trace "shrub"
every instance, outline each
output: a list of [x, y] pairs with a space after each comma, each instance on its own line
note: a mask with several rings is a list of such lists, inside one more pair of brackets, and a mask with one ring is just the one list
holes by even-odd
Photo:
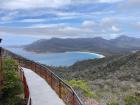
[[66, 80], [67, 83], [74, 88], [77, 88], [83, 91], [85, 96], [88, 97], [95, 97], [95, 95], [92, 91], [90, 87], [86, 81], [82, 80]]
[[0, 99], [3, 104], [1, 105], [16, 105], [16, 103], [18, 103], [21, 99], [18, 95], [22, 94], [23, 93], [22, 86], [21, 82], [18, 75], [17, 74], [18, 64], [14, 60], [10, 58], [6, 58], [5, 60], [4, 58], [3, 65], [3, 71], [4, 83], [2, 89], [2, 94], [3, 92], [2, 97], [2, 99]]
[[110, 102], [108, 103], [106, 104], [108, 105], [120, 105], [116, 102]]
[[140, 96], [136, 96], [130, 95], [131, 96], [126, 96], [124, 100], [125, 100], [125, 105], [140, 105]]

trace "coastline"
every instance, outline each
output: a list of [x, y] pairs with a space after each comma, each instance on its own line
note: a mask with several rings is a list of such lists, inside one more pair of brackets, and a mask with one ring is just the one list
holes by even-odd
[[[84, 51], [73, 51], [59, 52], [49, 52], [41, 53], [30, 51], [28, 51], [22, 48], [19, 48], [26, 52], [28, 52], [36, 54], [44, 54], [57, 53], [71, 53], [72, 52], [83, 53], [96, 55], [98, 58], [104, 58], [105, 56], [101, 54], [99, 54], [95, 52], [94, 54], [94, 52]], [[16, 47], [16, 49], [17, 49], [17, 48]]]
[[81, 53], [92, 54], [98, 56], [98, 58], [104, 58], [106, 56], [99, 54], [95, 53], [86, 51], [73, 51], [69, 52], [63, 52], [65, 53], [69, 53], [74, 52]]
[[78, 51], [81, 53], [86, 53], [95, 55], [99, 57], [100, 58], [104, 58], [105, 56], [100, 54], [89, 52], [84, 52]]

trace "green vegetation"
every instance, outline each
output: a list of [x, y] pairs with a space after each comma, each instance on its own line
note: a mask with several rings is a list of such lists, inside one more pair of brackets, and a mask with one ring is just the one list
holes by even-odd
[[131, 96], [126, 96], [124, 100], [125, 100], [125, 105], [140, 105], [140, 96], [136, 96], [130, 95]]
[[3, 72], [4, 82], [2, 88], [2, 97], [0, 99], [0, 105], [20, 105], [18, 104], [22, 105], [19, 103], [23, 100], [22, 95], [23, 91], [22, 89], [22, 85], [18, 75], [17, 74], [18, 65], [17, 64], [14, 60], [10, 58], [6, 58], [5, 60], [4, 58], [3, 67]]
[[[102, 104], [103, 103], [110, 105], [116, 104], [123, 105], [126, 103], [126, 105], [140, 105], [140, 103], [138, 103], [139, 98], [134, 98], [137, 96], [129, 97], [125, 97], [131, 94], [134, 94], [140, 91], [140, 51], [136, 52], [125, 55], [119, 55], [107, 57], [101, 59], [97, 59], [91, 60], [80, 61], [69, 67], [64, 67], [66, 68], [61, 67], [57, 68], [53, 68], [55, 73], [65, 80], [84, 80], [89, 84], [91, 88], [91, 92], [93, 92], [95, 93], [97, 98], [96, 100], [100, 103]], [[79, 88], [79, 92], [78, 89], [76, 91], [80, 97], [84, 99], [85, 94], [81, 94], [80, 90]], [[114, 103], [114, 101], [116, 102], [118, 103]], [[133, 102], [134, 104], [130, 103]], [[112, 101], [113, 99], [113, 103]]]
[[82, 80], [66, 80], [67, 83], [71, 86], [76, 89], [80, 89], [84, 94], [86, 97], [95, 97], [95, 95], [92, 91], [90, 87], [86, 81]]
[[[140, 105], [140, 96], [132, 95], [128, 95], [124, 97], [124, 105]], [[115, 102], [112, 101], [110, 102], [106, 105], [120, 105], [120, 104], [114, 101]]]
[[108, 103], [106, 104], [108, 105], [120, 105], [116, 102], [110, 102]]

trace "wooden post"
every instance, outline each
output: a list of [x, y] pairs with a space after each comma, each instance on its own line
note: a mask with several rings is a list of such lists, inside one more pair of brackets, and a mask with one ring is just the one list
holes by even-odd
[[1, 92], [2, 92], [1, 88], [3, 84], [3, 67], [2, 63], [3, 65], [2, 60], [2, 47], [0, 47], [0, 96], [0, 98], [2, 93]]
[[52, 72], [51, 74], [51, 86], [53, 89], [53, 86], [52, 81], [53, 83], [52, 78]]
[[36, 63], [34, 63], [34, 69], [37, 74], [36, 66]]
[[31, 99], [30, 97], [30, 101], [29, 105], [32, 105]]
[[61, 98], [62, 97], [61, 92], [62, 85], [60, 79], [59, 82], [59, 97]]
[[75, 95], [73, 91], [72, 96], [72, 105], [75, 105]]
[[24, 73], [23, 74], [23, 80], [24, 92], [25, 98], [28, 98], [29, 96], [29, 92], [28, 87], [26, 81], [26, 79]]

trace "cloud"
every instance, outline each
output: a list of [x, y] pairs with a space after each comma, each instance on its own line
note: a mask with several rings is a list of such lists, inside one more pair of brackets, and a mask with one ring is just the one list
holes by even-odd
[[34, 24], [28, 27], [29, 28], [48, 28], [55, 27], [66, 26], [66, 23], [54, 24], [44, 24], [38, 23], [40, 24]]
[[122, 0], [99, 0], [100, 3], [114, 3], [124, 1]]
[[30, 9], [45, 8], [62, 8], [63, 6], [70, 5], [86, 4], [101, 3], [114, 3], [122, 1], [123, 0], [0, 0], [1, 3], [0, 6], [2, 9], [8, 9], [12, 10], [23, 9]]
[[[102, 36], [107, 38], [110, 37], [119, 35], [125, 31], [128, 34], [132, 29], [128, 26], [139, 21], [140, 17], [140, 0], [0, 0], [0, 25], [6, 27], [0, 27], [0, 32], [19, 35], [29, 35], [37, 37], [89, 37]], [[135, 23], [135, 29], [139, 30], [139, 23], [137, 23], [137, 26]], [[127, 12], [123, 12], [123, 10], [127, 10]], [[121, 3], [121, 7], [120, 9], [120, 5]], [[133, 12], [130, 11], [133, 10]], [[12, 27], [14, 28], [9, 28]]]
[[140, 6], [140, 0], [128, 0], [126, 1], [125, 1], [119, 5], [120, 11], [124, 10], [123, 11], [135, 12], [139, 12]]
[[87, 20], [82, 23], [82, 27], [86, 29], [91, 29], [95, 28], [96, 24], [97, 26], [96, 22], [89, 20]]
[[135, 26], [133, 28], [140, 31], [140, 22], [136, 22], [133, 26]]
[[83, 21], [80, 25], [76, 26], [72, 26], [64, 23], [56, 24], [36, 24], [29, 26], [31, 27], [19, 28], [2, 27], [0, 27], [0, 32], [3, 33], [11, 34], [16, 35], [29, 35], [37, 37], [41, 37], [43, 36], [45, 38], [59, 37], [66, 38], [68, 37], [73, 38], [82, 37], [80, 38], [85, 37], [95, 37], [99, 36], [107, 38], [109, 38], [112, 36], [107, 36], [112, 34], [113, 36], [118, 34], [119, 35], [120, 35], [118, 31], [119, 31], [119, 28], [114, 25], [113, 27], [113, 25], [110, 27], [108, 27], [114, 31], [107, 30], [109, 29], [104, 28], [105, 31], [101, 31], [102, 28], [103, 30], [103, 27], [96, 22], [92, 20], [87, 20]]
[[112, 28], [112, 31], [117, 32], [121, 31], [120, 30], [118, 27], [114, 26], [110, 27]]
[[139, 7], [140, 9], [140, 0], [128, 0], [128, 2], [126, 3], [128, 7], [136, 7], [134, 8]]
[[120, 25], [121, 23], [114, 17], [107, 17], [103, 18], [100, 22], [100, 26], [103, 32], [106, 32], [111, 33], [109, 32], [120, 33], [121, 32]]
[[18, 21], [20, 22], [24, 22], [31, 23], [44, 22], [47, 20], [45, 19], [25, 19]]
[[4, 14], [4, 15], [0, 17], [0, 19], [2, 22], [5, 21], [3, 22], [13, 20], [18, 13], [18, 11], [14, 11], [10, 12], [6, 14]]
[[3, 0], [5, 1], [1, 0], [1, 8], [4, 9], [9, 9], [13, 10], [20, 9], [29, 9], [44, 8], [55, 8], [60, 7], [64, 5], [66, 5], [70, 3], [70, 0]]

